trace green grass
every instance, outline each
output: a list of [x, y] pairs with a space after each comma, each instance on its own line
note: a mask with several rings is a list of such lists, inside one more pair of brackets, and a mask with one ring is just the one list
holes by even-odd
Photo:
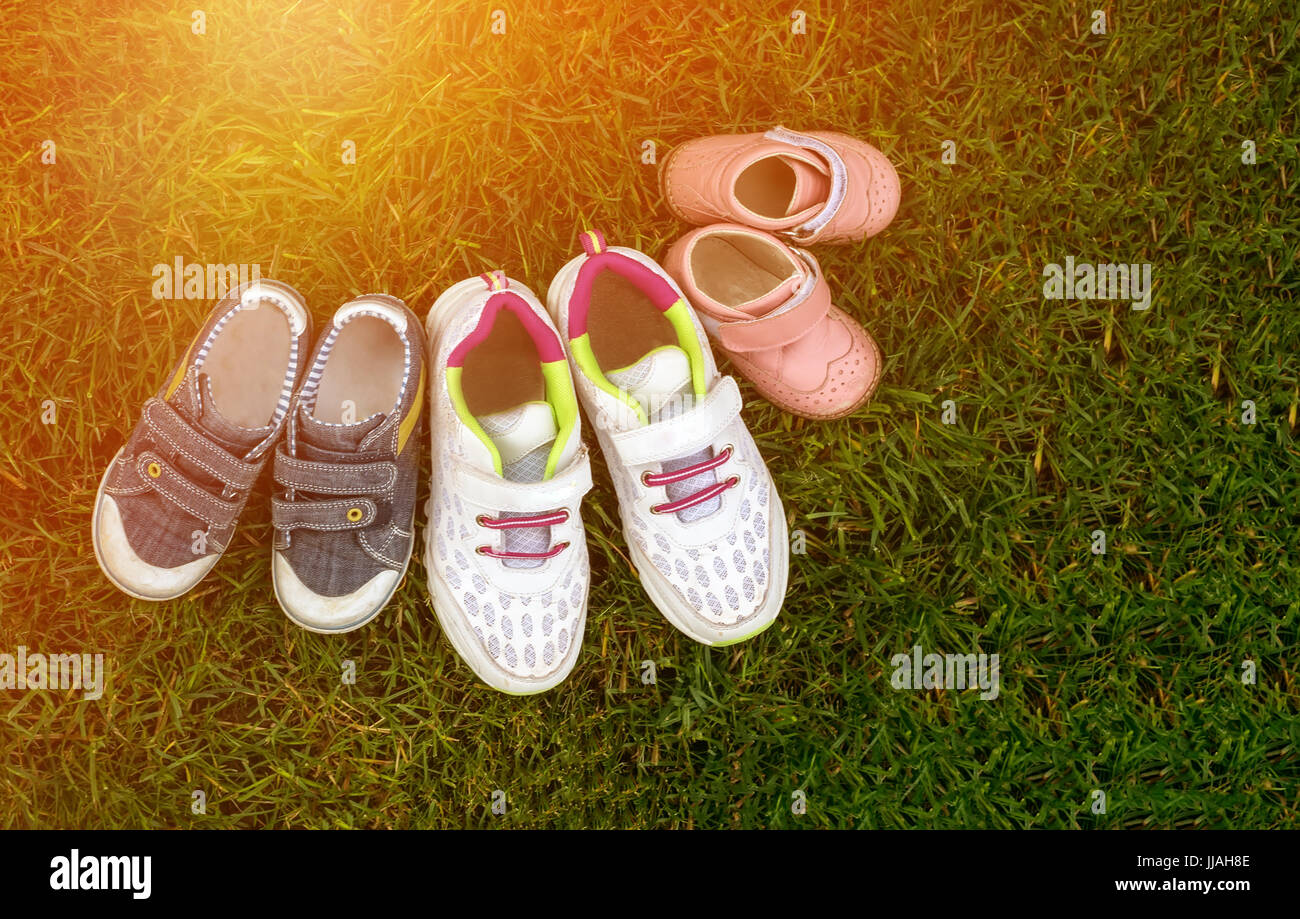
[[[0, 274], [6, 317], [0, 337], [1, 650], [103, 651], [112, 677], [101, 702], [49, 692], [0, 693], [0, 827], [111, 827], [1279, 827], [1296, 826], [1300, 619], [1297, 268], [1298, 13], [1293, 3], [1109, 5], [1109, 34], [1090, 34], [1090, 5], [1043, 0], [689, 5], [321, 3], [206, 2], [207, 35], [192, 34], [187, 5], [22, 4], [0, 31]], [[594, 577], [584, 649], [572, 678], [543, 698], [508, 698], [480, 686], [438, 632], [418, 559], [383, 617], [357, 634], [322, 638], [289, 625], [270, 593], [268, 483], [263, 482], [226, 557], [192, 595], [154, 606], [118, 594], [97, 570], [88, 529], [97, 480], [211, 304], [151, 299], [151, 266], [164, 261], [249, 262], [305, 292], [319, 321], [357, 292], [387, 290], [422, 314], [449, 283], [500, 266], [542, 292], [587, 225], [658, 257], [686, 229], [667, 213], [641, 147], [776, 124], [853, 132], [885, 150], [903, 177], [903, 207], [884, 234], [857, 246], [816, 248], [838, 303], [876, 335], [888, 362], [879, 396], [848, 420], [811, 424], [777, 412], [745, 385], [746, 415], [808, 554], [793, 557], [786, 610], [776, 626], [746, 644], [710, 651], [677, 633], [650, 608], [629, 566], [604, 465], [584, 508]], [[1042, 266], [1066, 258], [1153, 264], [1154, 306], [1042, 299]], [[1002, 693], [893, 691], [889, 658], [916, 645], [935, 652], [1000, 654]], [[789, 34], [793, 7], [808, 12], [807, 35]], [[640, 684], [641, 660], [658, 662], [658, 685]], [[507, 10], [507, 35], [490, 33], [493, 7]], [[507, 791], [507, 815], [489, 814], [493, 789]], [[357, 661], [357, 685], [340, 685], [344, 659]], [[1092, 530], [1106, 530], [1108, 553], [1091, 554]], [[206, 792], [207, 815], [191, 814], [192, 790]], [[1241, 163], [1241, 140], [1256, 142], [1258, 163]], [[57, 142], [57, 164], [40, 162], [44, 139]], [[791, 814], [793, 791], [807, 792], [807, 814]], [[1106, 791], [1107, 813], [1091, 812], [1092, 789]], [[357, 143], [356, 166], [340, 162], [345, 139]], [[1257, 662], [1257, 684], [1242, 685], [1244, 660]], [[1241, 423], [1243, 399], [1257, 403], [1255, 425]], [[947, 139], [957, 142], [957, 164], [939, 159]], [[959, 423], [941, 423], [950, 398]]]

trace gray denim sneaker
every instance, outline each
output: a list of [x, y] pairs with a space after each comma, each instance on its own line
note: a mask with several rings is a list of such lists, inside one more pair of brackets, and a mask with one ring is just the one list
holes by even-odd
[[401, 300], [370, 293], [341, 306], [320, 339], [304, 383], [296, 395], [285, 439], [275, 452], [273, 522], [276, 529], [272, 569], [277, 599], [288, 617], [306, 629], [322, 633], [347, 632], [365, 625], [378, 615], [401, 582], [411, 555], [422, 424], [421, 415], [425, 378], [424, 336], [419, 322]]
[[235, 288], [216, 305], [164, 388], [146, 402], [140, 421], [101, 479], [92, 521], [93, 546], [101, 569], [120, 590], [139, 599], [160, 601], [178, 597], [193, 587], [212, 569], [230, 542], [238, 518], [276, 439], [282, 431], [310, 339], [310, 318], [302, 297], [288, 285], [264, 279]]

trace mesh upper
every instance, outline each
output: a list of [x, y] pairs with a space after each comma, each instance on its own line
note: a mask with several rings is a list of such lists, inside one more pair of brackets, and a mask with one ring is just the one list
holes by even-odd
[[[431, 542], [440, 575], [455, 595], [477, 640], [497, 663], [516, 675], [539, 678], [555, 670], [574, 642], [580, 642], [585, 620], [589, 570], [585, 564], [585, 544], [578, 540], [555, 559], [566, 567], [552, 588], [535, 595], [515, 595], [490, 582], [469, 559], [474, 550], [474, 511], [449, 489], [436, 489], [430, 498], [430, 518], [425, 533]], [[434, 480], [448, 480], [450, 461], [445, 455], [435, 461], [438, 467]], [[489, 559], [488, 571], [501, 562]]]
[[645, 520], [636, 515], [626, 515], [631, 524], [628, 532], [655, 567], [704, 619], [719, 626], [735, 625], [755, 615], [771, 581], [769, 569], [771, 555], [769, 526], [772, 518], [771, 500], [775, 497], [768, 476], [752, 472], [764, 469], [761, 457], [749, 437], [735, 444], [736, 453], [752, 470], [741, 478], [742, 494], [735, 528], [715, 542], [697, 547], [674, 546], [663, 534], [653, 531]]

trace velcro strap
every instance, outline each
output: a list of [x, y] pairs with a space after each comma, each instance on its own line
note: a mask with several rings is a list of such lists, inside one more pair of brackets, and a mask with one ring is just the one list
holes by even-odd
[[528, 514], [539, 513], [575, 505], [593, 487], [588, 450], [585, 444], [567, 468], [550, 479], [539, 482], [511, 482], [493, 474], [481, 471], [463, 462], [452, 462], [449, 478], [451, 486], [457, 493], [474, 505], [498, 511], [503, 510]]
[[765, 133], [765, 137], [818, 153], [825, 159], [830, 170], [831, 185], [826, 203], [820, 211], [806, 222], [783, 234], [801, 244], [814, 242], [838, 212], [844, 201], [847, 193], [848, 170], [842, 158], [834, 148], [820, 139], [779, 126]]
[[235, 456], [197, 430], [169, 404], [157, 398], [152, 398], [145, 404], [143, 416], [155, 438], [218, 481], [242, 489], [248, 489], [255, 483], [261, 465], [247, 462]]
[[[274, 527], [279, 530], [307, 529], [325, 531], [340, 531], [364, 529], [374, 522], [378, 514], [378, 505], [368, 498], [358, 498], [343, 500], [298, 500], [288, 501], [278, 497], [272, 497], [272, 519]], [[349, 513], [360, 510], [361, 514], [355, 520], [349, 519]]]
[[151, 451], [144, 451], [136, 457], [135, 472], [158, 493], [189, 514], [209, 524], [210, 528], [223, 529], [234, 526], [240, 507], [240, 501], [229, 501], [213, 495], [189, 480], [159, 455]]
[[388, 461], [360, 463], [333, 463], [315, 462], [289, 456], [282, 445], [276, 452], [274, 459], [273, 474], [277, 483], [300, 490], [329, 495], [385, 494], [395, 485], [398, 475], [395, 463]]
[[742, 400], [736, 382], [728, 376], [721, 378], [704, 399], [696, 403], [692, 408], [668, 421], [656, 422], [637, 429], [614, 434], [610, 440], [620, 462], [625, 466], [630, 467], [656, 463], [696, 452], [714, 443], [739, 415], [742, 407]]
[[809, 283], [784, 306], [757, 319], [719, 323], [717, 334], [724, 350], [743, 353], [782, 347], [803, 337], [827, 316], [831, 305], [829, 287], [818, 271], [808, 277]]

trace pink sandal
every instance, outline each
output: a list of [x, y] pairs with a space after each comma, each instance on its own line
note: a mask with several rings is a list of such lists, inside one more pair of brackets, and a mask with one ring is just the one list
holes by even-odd
[[831, 303], [829, 288], [816, 259], [808, 252], [788, 246], [769, 233], [734, 224], [719, 224], [692, 231], [671, 247], [663, 264], [688, 298], [712, 340], [770, 402], [796, 415], [821, 420], [843, 417], [864, 404], [875, 391], [883, 362], [877, 344], [858, 323]]
[[661, 186], [670, 209], [682, 220], [697, 225], [731, 221], [782, 235], [797, 245], [854, 242], [876, 235], [894, 218], [901, 200], [898, 173], [880, 151], [861, 140], [835, 132], [798, 133], [779, 127], [765, 133], [718, 135], [692, 140], [673, 151], [662, 165]]

